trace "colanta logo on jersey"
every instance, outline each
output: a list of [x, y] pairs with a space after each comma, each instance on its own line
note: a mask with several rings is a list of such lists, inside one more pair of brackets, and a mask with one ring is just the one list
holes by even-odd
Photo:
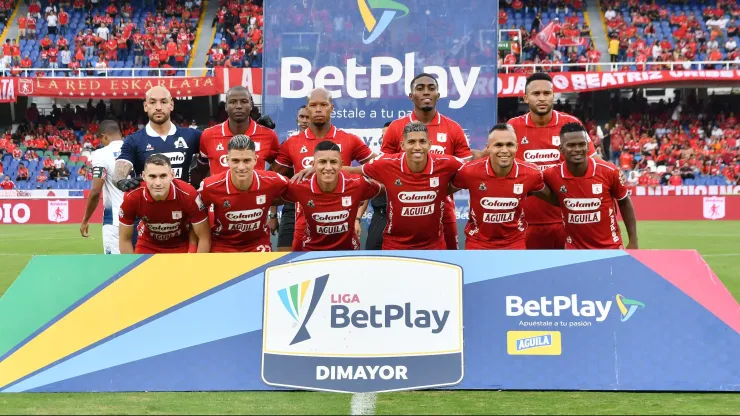
[[172, 165], [176, 165], [183, 164], [185, 161], [186, 157], [185, 153], [177, 152], [169, 152], [167, 153], [161, 153], [165, 156], [169, 158]]
[[[434, 379], [441, 374], [445, 385], [459, 382], [462, 376], [462, 271], [459, 266], [424, 260], [378, 256], [347, 256], [294, 262], [268, 268], [265, 272], [263, 339], [263, 379], [267, 384], [334, 391], [382, 391], [429, 385], [432, 377], [427, 370], [429, 365], [435, 368]], [[386, 288], [397, 286], [397, 275], [409, 276], [404, 282], [415, 290], [390, 291]]]
[[526, 150], [523, 155], [526, 162], [537, 163], [559, 161], [561, 156], [559, 150], [555, 149], [540, 149], [538, 150]]
[[[375, 41], [387, 28], [394, 19], [403, 17], [409, 14], [409, 9], [404, 5], [398, 2], [391, 0], [357, 0], [360, 14], [364, 23], [363, 40], [363, 44], [369, 44]], [[373, 12], [377, 13], [382, 12], [377, 20]]]
[[[537, 300], [525, 300], [518, 296], [506, 296], [505, 301], [506, 316], [518, 317], [523, 315], [529, 317], [559, 317], [563, 315], [577, 317], [595, 318], [596, 323], [606, 320], [613, 304], [611, 300], [604, 301], [596, 300], [579, 300], [577, 293], [567, 296], [541, 297]], [[621, 317], [621, 321], [625, 322], [633, 316], [637, 310], [645, 307], [644, 303], [636, 300], [626, 298], [618, 293], [615, 298]]]

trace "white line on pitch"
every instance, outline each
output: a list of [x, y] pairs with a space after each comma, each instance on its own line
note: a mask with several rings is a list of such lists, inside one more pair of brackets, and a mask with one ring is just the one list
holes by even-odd
[[702, 255], [702, 257], [725, 257], [740, 256], [740, 253], [720, 253], [718, 254], [710, 254]]
[[377, 395], [376, 393], [356, 393], [352, 395], [351, 406], [351, 415], [374, 415], [375, 411]]

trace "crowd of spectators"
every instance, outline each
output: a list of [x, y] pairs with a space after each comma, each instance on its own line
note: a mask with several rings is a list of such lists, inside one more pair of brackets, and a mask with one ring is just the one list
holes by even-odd
[[262, 0], [220, 0], [218, 13], [211, 25], [216, 28], [216, 33], [212, 47], [208, 52], [207, 67], [232, 67], [243, 68], [247, 67], [262, 68], [264, 42], [263, 38], [264, 18]]
[[[202, 0], [158, 0], [153, 2], [146, 0], [87, 2], [83, 0], [48, 0], [42, 4], [37, 0], [31, 0], [26, 15], [18, 17], [19, 39], [7, 39], [3, 47], [3, 58], [0, 62], [0, 69], [13, 75], [34, 76], [57, 76], [74, 75], [103, 76], [110, 71], [112, 75], [125, 75], [118, 68], [151, 68], [148, 72], [139, 75], [184, 75], [179, 69], [187, 66], [202, 10]], [[44, 69], [31, 74], [27, 68], [39, 68]], [[54, 71], [67, 68], [72, 71]]]
[[[629, 69], [635, 70], [704, 69], [719, 69], [725, 66], [718, 64], [695, 64], [691, 62], [712, 61], [731, 61], [735, 67], [740, 67], [740, 57], [737, 19], [740, 18], [740, 4], [735, 0], [725, 0], [707, 1], [703, 0], [677, 1], [602, 0], [601, 4], [604, 9], [604, 16], [608, 32], [608, 48], [611, 62], [635, 62]], [[652, 62], [661, 62], [661, 64], [649, 64]], [[614, 65], [613, 70], [621, 69]]]

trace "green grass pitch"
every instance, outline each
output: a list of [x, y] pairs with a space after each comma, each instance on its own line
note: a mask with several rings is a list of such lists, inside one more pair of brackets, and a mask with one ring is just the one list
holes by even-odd
[[[729, 414], [740, 415], [740, 393], [625, 393], [597, 392], [425, 391], [378, 394], [375, 412], [379, 414]], [[211, 392], [205, 393], [119, 393], [65, 394], [0, 394], [0, 414], [350, 414], [352, 395], [299, 392]], [[638, 224], [640, 247], [646, 249], [697, 249], [736, 299], [740, 299], [740, 222], [717, 221], [675, 222], [644, 222]], [[91, 238], [82, 239], [75, 225], [36, 226], [32, 225], [10, 226], [4, 225], [0, 227], [0, 296], [4, 293], [34, 254], [92, 254], [101, 252], [100, 225], [90, 227]]]

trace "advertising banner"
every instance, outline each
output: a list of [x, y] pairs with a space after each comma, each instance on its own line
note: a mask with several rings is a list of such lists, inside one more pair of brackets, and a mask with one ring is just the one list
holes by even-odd
[[424, 388], [554, 390], [740, 391], [740, 306], [695, 250], [618, 250], [522, 251], [427, 251], [189, 254], [94, 256], [35, 256], [0, 302], [0, 392], [199, 391], [301, 389], [341, 392], [376, 392]]
[[72, 190], [63, 190], [57, 189], [53, 190], [49, 189], [47, 190], [0, 190], [0, 200], [7, 199], [50, 199], [65, 198], [84, 198], [84, 191]]
[[[0, 200], [0, 224], [75, 224], [81, 221], [85, 213], [87, 200], [80, 198], [61, 199], [45, 198], [37, 199], [14, 199]], [[103, 205], [101, 202], [93, 214], [90, 223], [102, 223], [103, 209]]]
[[[382, 128], [383, 124], [408, 114], [414, 107], [408, 97], [413, 76], [424, 72], [432, 74], [438, 81], [441, 98], [437, 106], [439, 112], [461, 124], [473, 147], [481, 148], [489, 128], [494, 124], [496, 116], [496, 100], [471, 94], [482, 76], [496, 76], [498, 2], [461, 3], [450, 0], [307, 0], [300, 2], [292, 0], [274, 0], [265, 3], [265, 16], [275, 16], [265, 21], [265, 38], [269, 40], [265, 50], [265, 92], [263, 113], [271, 115], [276, 123], [279, 137], [283, 140], [295, 128], [297, 111], [313, 88], [324, 87], [332, 91], [335, 110], [332, 121], [338, 128], [361, 129]], [[394, 97], [407, 97], [399, 100], [390, 100]], [[278, 90], [272, 94], [271, 85]]]

